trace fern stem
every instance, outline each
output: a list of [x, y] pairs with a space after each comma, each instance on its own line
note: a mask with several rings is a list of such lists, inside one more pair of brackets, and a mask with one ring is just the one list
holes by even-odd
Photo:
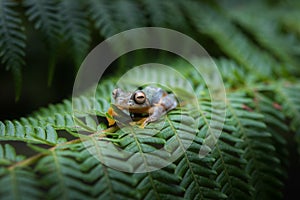
[[13, 170], [18, 167], [21, 167], [28, 166], [34, 163], [44, 156], [48, 154], [50, 152], [54, 151], [59, 147], [71, 144], [74, 144], [82, 142], [82, 141], [90, 138], [95, 136], [95, 135], [99, 137], [100, 138], [105, 138], [107, 135], [107, 133], [113, 133], [116, 131], [117, 127], [111, 127], [109, 128], [100, 132], [102, 133], [96, 132], [85, 137], [80, 138], [76, 139], [63, 143], [57, 145], [48, 149], [48, 152], [42, 152], [26, 159], [16, 163], [7, 168], [9, 169], [7, 170]]
[[[184, 153], [184, 157], [186, 161], [194, 181], [195, 181], [195, 185], [196, 184], [198, 189], [199, 189], [200, 192], [201, 190], [201, 186], [197, 180], [197, 178], [194, 171], [193, 172], [193, 168], [190, 161], [188, 157], [185, 149], [183, 144], [182, 143], [181, 139], [178, 136], [178, 134], [176, 134], [176, 137], [179, 142], [181, 148]], [[167, 120], [170, 125], [171, 129], [173, 129], [174, 133], [176, 133], [176, 128], [172, 125], [171, 121], [167, 116], [166, 118]], [[199, 199], [205, 199], [202, 193], [199, 194], [201, 198]]]

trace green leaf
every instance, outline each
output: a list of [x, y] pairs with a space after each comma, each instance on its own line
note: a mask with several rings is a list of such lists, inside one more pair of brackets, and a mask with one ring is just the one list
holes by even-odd
[[37, 175], [31, 170], [29, 169], [19, 168], [15, 168], [10, 170], [2, 169], [1, 168], [0, 175], [0, 182], [1, 186], [0, 191], [0, 195], [1, 197], [5, 197], [7, 199], [39, 199], [43, 198], [43, 193], [41, 190]]
[[65, 1], [60, 1], [59, 6], [59, 10], [58, 10], [60, 18], [60, 25], [61, 33], [70, 46], [70, 52], [75, 62], [76, 67], [79, 68], [83, 60], [88, 52], [91, 38], [90, 34], [90, 30], [88, 29], [89, 23], [85, 12], [83, 12], [83, 1], [79, 1], [75, 3], [71, 0], [63, 0]]
[[15, 99], [18, 100], [21, 94], [22, 78], [21, 68], [25, 65], [25, 60], [24, 62], [26, 42], [25, 44], [26, 35], [24, 33], [24, 28], [23, 23], [20, 16], [20, 13], [15, 10], [19, 3], [12, 1], [6, 0], [2, 0], [0, 3], [0, 51], [1, 63], [5, 65], [7, 70], [12, 70], [13, 75], [15, 84], [16, 95]]
[[0, 165], [10, 165], [16, 162], [19, 162], [25, 159], [25, 156], [21, 155], [17, 155], [14, 147], [8, 144], [4, 144], [6, 145], [0, 145]]

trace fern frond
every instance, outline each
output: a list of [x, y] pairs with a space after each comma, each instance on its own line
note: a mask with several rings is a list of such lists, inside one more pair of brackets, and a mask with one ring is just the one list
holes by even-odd
[[[217, 182], [220, 186], [220, 191], [226, 195], [228, 199], [252, 199], [252, 194], [254, 190], [250, 183], [250, 175], [246, 172], [245, 168], [247, 161], [242, 158], [245, 152], [238, 147], [245, 141], [239, 137], [240, 136], [235, 134], [238, 130], [238, 129], [228, 116], [226, 121], [221, 134], [214, 146], [211, 157], [216, 158], [212, 164], [212, 169], [216, 171], [217, 174], [216, 179]], [[201, 109], [204, 111], [201, 114], [204, 119], [199, 129], [201, 134], [209, 134], [213, 135], [214, 133], [207, 128], [204, 128], [210, 126], [208, 123], [209, 119], [217, 120], [217, 117], [209, 115], [217, 115], [216, 111], [213, 112], [211, 103], [205, 102], [201, 102]], [[231, 114], [226, 114], [229, 116]], [[209, 138], [208, 136], [205, 137]]]
[[[210, 165], [215, 174], [214, 178], [218, 186], [218, 191], [222, 192], [223, 198], [225, 197], [229, 199], [237, 199], [241, 198], [246, 199], [252, 199], [251, 195], [254, 190], [250, 183], [250, 177], [245, 170], [247, 161], [242, 158], [244, 151], [238, 146], [244, 143], [243, 139], [238, 135], [234, 134], [239, 130], [227, 115], [225, 123], [223, 129], [221, 125], [223, 121], [219, 116], [221, 110], [212, 107], [212, 103], [206, 100], [208, 97], [200, 99], [199, 103], [201, 107], [199, 128], [199, 137], [204, 138], [203, 147], [198, 147], [198, 150], [207, 148], [211, 150], [211, 154], [206, 156], [212, 159], [211, 163]], [[219, 139], [213, 129], [222, 129]], [[214, 125], [209, 124], [214, 122]], [[212, 198], [216, 199], [217, 197]]]
[[[211, 131], [211, 128], [207, 116], [209, 116], [209, 112], [205, 112], [201, 110], [200, 115], [195, 117], [199, 117], [199, 128], [198, 126], [199, 132], [195, 136], [191, 145], [176, 162], [177, 165], [175, 173], [182, 177], [181, 186], [186, 189], [184, 196], [184, 198], [189, 199], [222, 199], [227, 197], [224, 193], [220, 191], [220, 186], [217, 182], [216, 178], [217, 172], [213, 168], [213, 164], [215, 161], [215, 157], [208, 155], [204, 158], [200, 157], [202, 147], [208, 145], [208, 144], [205, 140], [209, 141], [211, 136], [206, 134]], [[183, 138], [180, 134], [176, 134], [170, 138], [176, 137], [177, 141], [180, 137], [184, 142], [183, 143], [189, 143], [187, 142], [193, 138], [185, 136]], [[184, 149], [185, 147], [180, 144], [180, 148]], [[207, 148], [212, 148], [212, 146], [207, 146]], [[175, 125], [174, 129], [178, 129]], [[186, 142], [184, 138], [188, 139]], [[205, 103], [204, 101], [200, 104]], [[201, 108], [203, 108], [201, 104]], [[187, 121], [191, 121], [190, 119]]]
[[[250, 176], [245, 171], [246, 160], [241, 158], [244, 152], [240, 149], [234, 145], [241, 144], [242, 140], [236, 136], [229, 134], [231, 133], [226, 133], [226, 129], [220, 137], [212, 154], [216, 158], [216, 162], [213, 165], [213, 169], [217, 171], [218, 175], [216, 180], [220, 184], [222, 192], [226, 194], [229, 199], [252, 199], [252, 195], [254, 191], [254, 187], [249, 184]], [[234, 127], [227, 126], [231, 129]]]
[[87, 113], [95, 113], [102, 115], [100, 116], [105, 116], [105, 112], [106, 112], [109, 106], [111, 93], [115, 87], [114, 82], [106, 80], [101, 82], [95, 91], [89, 91], [84, 94], [80, 94], [82, 96], [74, 97], [72, 101], [71, 99], [66, 99], [62, 100], [62, 103], [55, 104], [51, 104], [47, 107], [40, 108], [29, 115], [29, 117], [39, 118], [41, 121], [43, 117], [44, 119], [51, 118], [55, 117], [56, 114], [63, 115], [72, 115], [74, 110], [79, 111]]
[[139, 4], [134, 1], [126, 0], [115, 0], [112, 8], [112, 12], [114, 13], [114, 19], [117, 23], [118, 27], [120, 27], [121, 31], [123, 31], [134, 28], [143, 27], [146, 25], [145, 17], [143, 11], [139, 8]]
[[[270, 199], [277, 198], [279, 199], [283, 196], [279, 189], [283, 186], [282, 180], [280, 177], [280, 161], [276, 154], [274, 145], [270, 141], [271, 135], [268, 131], [265, 123], [263, 122], [264, 116], [249, 110], [253, 101], [253, 99], [247, 99], [244, 94], [237, 93], [230, 95], [230, 107], [231, 119], [235, 124], [237, 128], [239, 137], [243, 139], [244, 143], [237, 145], [238, 148], [242, 148], [244, 151], [243, 158], [247, 160], [245, 171], [251, 176], [251, 183], [255, 190], [254, 197], [257, 198]], [[272, 168], [268, 167], [272, 165]]]
[[[58, 137], [58, 130], [66, 131], [73, 135], [79, 130], [87, 130], [78, 125], [76, 121], [74, 121], [74, 117], [79, 117], [83, 119], [82, 123], [92, 128], [96, 131], [102, 129], [101, 127], [97, 127], [98, 122], [94, 121], [95, 116], [99, 116], [104, 117], [110, 105], [109, 99], [110, 94], [113, 89], [113, 84], [105, 82], [101, 85], [104, 86], [97, 89], [95, 98], [90, 96], [91, 95], [77, 97], [73, 98], [73, 101], [66, 99], [61, 103], [54, 105], [50, 104], [47, 108], [42, 108], [34, 112], [27, 117], [23, 117], [19, 120], [0, 122], [0, 136], [1, 140], [18, 140], [39, 143], [44, 143], [52, 145], [66, 141], [63, 137]], [[101, 121], [100, 126], [103, 125]]]
[[74, 60], [77, 67], [79, 67], [84, 58], [87, 54], [90, 46], [91, 36], [90, 29], [88, 28], [89, 24], [86, 14], [83, 10], [84, 9], [84, 5], [83, 1], [79, 1], [75, 3], [71, 0], [65, 0], [60, 2], [59, 7], [59, 14], [61, 17], [61, 31], [64, 38], [70, 45], [69, 49], [72, 55]]
[[13, 1], [5, 0], [1, 0], [0, 3], [0, 51], [1, 63], [6, 65], [6, 69], [12, 70], [14, 76], [16, 92], [16, 99], [18, 99], [21, 91], [22, 77], [21, 69], [25, 64], [24, 60], [25, 54], [25, 48], [26, 44], [25, 42], [26, 36], [24, 33], [24, 27], [20, 15], [20, 13], [15, 10], [19, 3]]
[[17, 155], [14, 147], [8, 144], [2, 145], [0, 143], [0, 166], [9, 165], [11, 165], [16, 162], [19, 162], [25, 159], [25, 156], [21, 155]]
[[283, 111], [285, 115], [289, 120], [289, 125], [291, 129], [295, 135], [296, 141], [298, 145], [298, 152], [300, 152], [300, 123], [299, 125], [300, 117], [300, 89], [299, 84], [295, 84], [293, 85], [278, 85], [275, 89], [277, 100], [281, 106], [280, 107]]
[[[47, 108], [42, 108], [31, 115], [27, 118], [21, 118], [22, 122], [29, 122], [25, 124], [30, 124], [34, 123], [34, 125], [40, 124], [44, 126], [48, 124], [52, 126], [57, 130], [77, 131], [79, 127], [77, 126], [75, 120], [74, 122], [74, 117], [84, 118], [84, 120], [92, 120], [90, 116], [98, 116], [105, 117], [105, 114], [110, 106], [110, 103], [104, 99], [99, 98], [94, 100], [94, 98], [81, 96], [73, 99], [73, 108], [71, 100], [64, 100], [62, 104], [51, 105]], [[35, 120], [32, 119], [35, 118], [39, 121], [35, 124]], [[92, 126], [89, 123], [88, 126]], [[94, 123], [97, 124], [97, 122]]]
[[89, 191], [82, 179], [85, 175], [81, 173], [79, 163], [76, 161], [78, 153], [67, 150], [54, 150], [49, 152], [49, 154], [43, 157], [36, 166], [35, 169], [42, 177], [41, 183], [43, 187], [48, 188], [47, 197], [51, 199], [55, 199], [59, 198], [64, 199], [72, 199], [77, 198], [82, 199], [86, 199], [89, 197], [85, 194]]
[[34, 28], [40, 31], [46, 43], [49, 54], [49, 61], [48, 63], [49, 67], [48, 84], [51, 85], [54, 74], [56, 60], [57, 54], [57, 50], [61, 43], [60, 35], [59, 30], [59, 18], [57, 14], [58, 12], [58, 6], [56, 1], [36, 0], [25, 0], [22, 5], [26, 8], [25, 14], [28, 18], [28, 20], [34, 24]]
[[138, 4], [132, 1], [119, 1], [111, 2], [104, 0], [87, 0], [88, 11], [91, 18], [94, 22], [95, 26], [104, 37], [108, 37], [126, 30], [134, 28], [143, 27], [147, 24], [142, 10], [140, 9]]
[[0, 121], [0, 140], [8, 141], [9, 140], [26, 141], [24, 142], [40, 143], [44, 144], [53, 145], [60, 143], [65, 142], [65, 138], [59, 138], [55, 129], [51, 125], [39, 126], [23, 125], [22, 123], [23, 119], [21, 122], [16, 120], [12, 121], [7, 120], [3, 122]]
[[62, 100], [62, 103], [55, 104], [49, 104], [48, 107], [45, 107], [41, 108], [29, 115], [31, 117], [45, 117], [43, 118], [50, 117], [54, 117], [55, 114], [70, 113], [72, 112], [72, 102], [68, 99], [64, 99], [66, 100]]
[[276, 149], [276, 157], [280, 159], [280, 168], [281, 174], [277, 175], [283, 182], [287, 176], [286, 172], [289, 166], [290, 161], [289, 160], [290, 156], [289, 155], [288, 147], [286, 139], [284, 137], [285, 134], [290, 131], [288, 126], [286, 124], [286, 117], [282, 111], [281, 113], [281, 105], [277, 102], [271, 100], [275, 97], [269, 97], [263, 93], [267, 91], [261, 91], [261, 93], [256, 93], [254, 94], [256, 110], [264, 115], [264, 122], [266, 123], [268, 132], [272, 134], [272, 143]]
[[[115, 133], [118, 137], [115, 141], [122, 150], [130, 153], [122, 154], [119, 150], [114, 150], [105, 143], [99, 143], [95, 140], [90, 140], [88, 147], [89, 151], [103, 159], [102, 162], [107, 163], [110, 167], [115, 166], [119, 169], [121, 166], [123, 170], [139, 171], [145, 169], [153, 170], [153, 167], [163, 165], [168, 166], [170, 161], [164, 156], [169, 156], [156, 151], [162, 144], [164, 149], [172, 155], [176, 157], [183, 153], [185, 158], [180, 158], [181, 165], [178, 169], [171, 165], [156, 172], [149, 172], [138, 175], [133, 175], [137, 185], [135, 187], [140, 191], [142, 199], [152, 199], [154, 195], [157, 198], [179, 199], [185, 195], [192, 195], [196, 200], [200, 195], [196, 192], [201, 192], [200, 196], [207, 197], [216, 198], [224, 197], [224, 195], [218, 191], [210, 192], [209, 189], [218, 187], [214, 180], [210, 180], [210, 176], [214, 174], [213, 170], [206, 169], [204, 174], [195, 168], [199, 162], [204, 162], [199, 157], [198, 151], [193, 150], [185, 152], [188, 144], [192, 142], [195, 135], [195, 129], [192, 128], [195, 121], [185, 113], [181, 113], [175, 110], [169, 113], [166, 117], [166, 121], [148, 125], [145, 129], [134, 127], [126, 129], [121, 129]], [[192, 173], [198, 173], [194, 177], [188, 178]], [[185, 179], [179, 186], [180, 177]], [[127, 166], [125, 160], [129, 160], [131, 165]], [[184, 193], [183, 188], [188, 188], [188, 192]], [[184, 164], [188, 169], [182, 170]], [[196, 185], [192, 182], [197, 181]], [[198, 138], [199, 143], [202, 140]], [[188, 161], [192, 163], [185, 163]], [[174, 172], [177, 174], [175, 177]]]
[[94, 21], [95, 27], [99, 30], [100, 34], [107, 38], [120, 32], [120, 29], [115, 21], [114, 21], [112, 13], [112, 7], [109, 1], [103, 0], [89, 0], [87, 1], [88, 11], [90, 18]]
[[[272, 66], [278, 66], [276, 61], [265, 51], [263, 51], [258, 48], [235, 26], [230, 21], [227, 17], [217, 12], [208, 6], [204, 4], [200, 4], [190, 1], [189, 3], [185, 4], [184, 8], [186, 11], [187, 15], [194, 14], [189, 17], [199, 32], [206, 34], [212, 38], [227, 55], [234, 59], [240, 64], [248, 70], [246, 71], [252, 71], [255, 75], [263, 80], [275, 74], [276, 69]], [[280, 74], [276, 74], [279, 76]]]
[[145, 173], [140, 174], [135, 176], [139, 177], [139, 181], [137, 185], [137, 189], [142, 192], [141, 193], [141, 199], [148, 199], [150, 200], [155, 198], [156, 199], [183, 199], [182, 197], [184, 193], [184, 188], [180, 186], [179, 185], [180, 181], [180, 177], [179, 176], [174, 174], [175, 166], [171, 165], [169, 166], [161, 169], [157, 171]]
[[[134, 177], [134, 175], [123, 172], [115, 169], [111, 166], [112, 162], [116, 162], [117, 163], [116, 167], [122, 166], [128, 170], [131, 167], [127, 164], [126, 159], [122, 160], [118, 160], [120, 153], [114, 161], [114, 156], [115, 156], [111, 149], [106, 150], [107, 147], [99, 137], [92, 138], [84, 143], [84, 147], [81, 143], [80, 150], [80, 159], [82, 162], [80, 167], [83, 173], [85, 174], [84, 181], [90, 183], [92, 186], [90, 191], [92, 197], [99, 199], [136, 199], [140, 195], [139, 192], [134, 190], [138, 181], [138, 177]], [[100, 161], [99, 159], [101, 155], [106, 156], [109, 160], [110, 165], [106, 167], [107, 160], [105, 159]]]
[[[182, 12], [180, 8], [180, 2], [176, 1], [169, 1], [149, 0], [141, 0], [142, 4], [144, 5], [144, 9], [146, 10], [149, 17], [150, 25], [160, 27], [164, 27], [183, 28], [179, 26], [185, 26], [185, 20], [182, 14]], [[173, 17], [176, 16], [176, 18]]]
[[227, 197], [226, 195], [219, 190], [219, 185], [215, 179], [217, 172], [211, 168], [214, 160], [212, 157], [204, 159], [199, 159], [199, 147], [202, 143], [193, 143], [190, 148], [183, 157], [179, 159], [177, 168], [175, 173], [182, 177], [181, 184], [180, 182], [181, 187], [185, 188], [185, 192], [184, 197], [188, 199], [223, 199]]
[[[282, 62], [295, 64], [295, 58], [291, 56], [295, 53], [295, 49], [290, 47], [293, 47], [296, 42], [296, 38], [291, 37], [291, 35], [285, 35], [281, 32], [281, 28], [278, 20], [282, 15], [286, 15], [286, 12], [278, 12], [278, 9], [271, 9], [268, 6], [259, 4], [260, 5], [251, 5], [251, 4], [241, 9], [228, 10], [227, 12], [233, 19], [236, 22], [245, 29], [248, 33], [253, 35], [257, 42], [275, 56]], [[253, 12], [256, 12], [257, 14], [253, 16]]]
[[238, 87], [240, 88], [247, 84], [247, 85], [257, 81], [257, 77], [251, 73], [247, 72], [244, 68], [240, 67], [235, 61], [223, 58], [215, 61], [216, 64], [222, 76], [223, 82], [224, 80], [225, 87], [229, 89]]
[[276, 91], [278, 94], [278, 101], [281, 102], [283, 111], [291, 120], [291, 121], [290, 125], [293, 131], [295, 131], [299, 130], [300, 126], [299, 124], [300, 118], [300, 92], [299, 94], [300, 88], [298, 84], [291, 86], [284, 86], [282, 85], [277, 88]]
[[15, 168], [10, 170], [6, 169], [0, 169], [0, 185], [1, 183], [0, 191], [0, 195], [2, 198], [9, 199], [30, 199], [37, 200], [43, 198], [43, 193], [40, 188], [39, 180], [37, 176], [31, 169], [23, 168]]
[[0, 36], [1, 40], [0, 41], [1, 52], [0, 54], [2, 58], [2, 63], [6, 63], [7, 69], [18, 68], [24, 65], [25, 47], [25, 42], [24, 27], [22, 27], [22, 22], [19, 15], [20, 14], [16, 11], [12, 9], [19, 5], [13, 1], [2, 0], [0, 10], [0, 23], [1, 27], [0, 32]]
[[[158, 199], [180, 199], [184, 193], [183, 188], [179, 185], [180, 179], [179, 175], [174, 175], [175, 166], [170, 165], [169, 159], [173, 157], [177, 158], [186, 146], [182, 146], [178, 140], [182, 139], [182, 143], [186, 144], [184, 140], [189, 140], [195, 133], [193, 129], [188, 127], [193, 125], [194, 120], [183, 114], [182, 122], [179, 114], [177, 113], [171, 112], [167, 117], [165, 122], [156, 123], [155, 126], [148, 125], [144, 130], [140, 129], [135, 129], [134, 131], [126, 133], [119, 133], [122, 134], [127, 134], [127, 137], [122, 138], [120, 141], [120, 145], [127, 151], [134, 153], [130, 159], [135, 164], [134, 168], [139, 171], [140, 170], [147, 169], [151, 171], [157, 167], [169, 166], [164, 168], [159, 171], [152, 172], [148, 172], [141, 174], [142, 178], [138, 183], [137, 188], [142, 191], [142, 199], [151, 199], [154, 197]], [[163, 152], [159, 149], [161, 145], [164, 145]], [[170, 152], [169, 156], [165, 151]], [[145, 157], [145, 161], [141, 159]]]
[[33, 22], [34, 24], [34, 28], [41, 31], [46, 41], [49, 46], [53, 45], [57, 45], [59, 33], [58, 17], [57, 13], [58, 11], [57, 9], [58, 7], [55, 1], [35, 0], [25, 0], [22, 4], [26, 7], [26, 11], [25, 13], [29, 20]]
[[155, 26], [159, 26], [163, 27], [167, 25], [168, 23], [168, 13], [165, 8], [164, 1], [148, 0], [143, 0], [142, 2], [145, 8], [144, 8], [149, 16], [150, 23], [154, 25]]

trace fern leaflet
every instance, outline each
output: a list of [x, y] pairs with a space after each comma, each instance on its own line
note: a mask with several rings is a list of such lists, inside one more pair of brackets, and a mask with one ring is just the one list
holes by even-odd
[[25, 48], [26, 44], [25, 41], [26, 37], [24, 33], [24, 28], [20, 16], [18, 12], [13, 9], [19, 4], [13, 1], [5, 0], [1, 0], [0, 3], [0, 51], [1, 63], [5, 64], [7, 69], [11, 69], [13, 73], [15, 81], [16, 94], [16, 99], [18, 99], [21, 91], [22, 80], [21, 71], [21, 67], [25, 64], [24, 60], [25, 54]]

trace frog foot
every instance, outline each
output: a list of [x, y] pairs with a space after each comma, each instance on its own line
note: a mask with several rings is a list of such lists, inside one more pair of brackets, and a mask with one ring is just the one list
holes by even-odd
[[132, 122], [135, 124], [140, 125], [139, 127], [143, 129], [145, 128], [145, 126], [150, 122], [146, 121], [149, 119], [145, 117], [146, 118], [143, 118], [136, 122]]
[[114, 125], [116, 121], [111, 117], [116, 115], [116, 114], [113, 109], [114, 108], [110, 107], [109, 108], [107, 112], [109, 116], [106, 116], [107, 122], [108, 120], [108, 125], [110, 126]]

